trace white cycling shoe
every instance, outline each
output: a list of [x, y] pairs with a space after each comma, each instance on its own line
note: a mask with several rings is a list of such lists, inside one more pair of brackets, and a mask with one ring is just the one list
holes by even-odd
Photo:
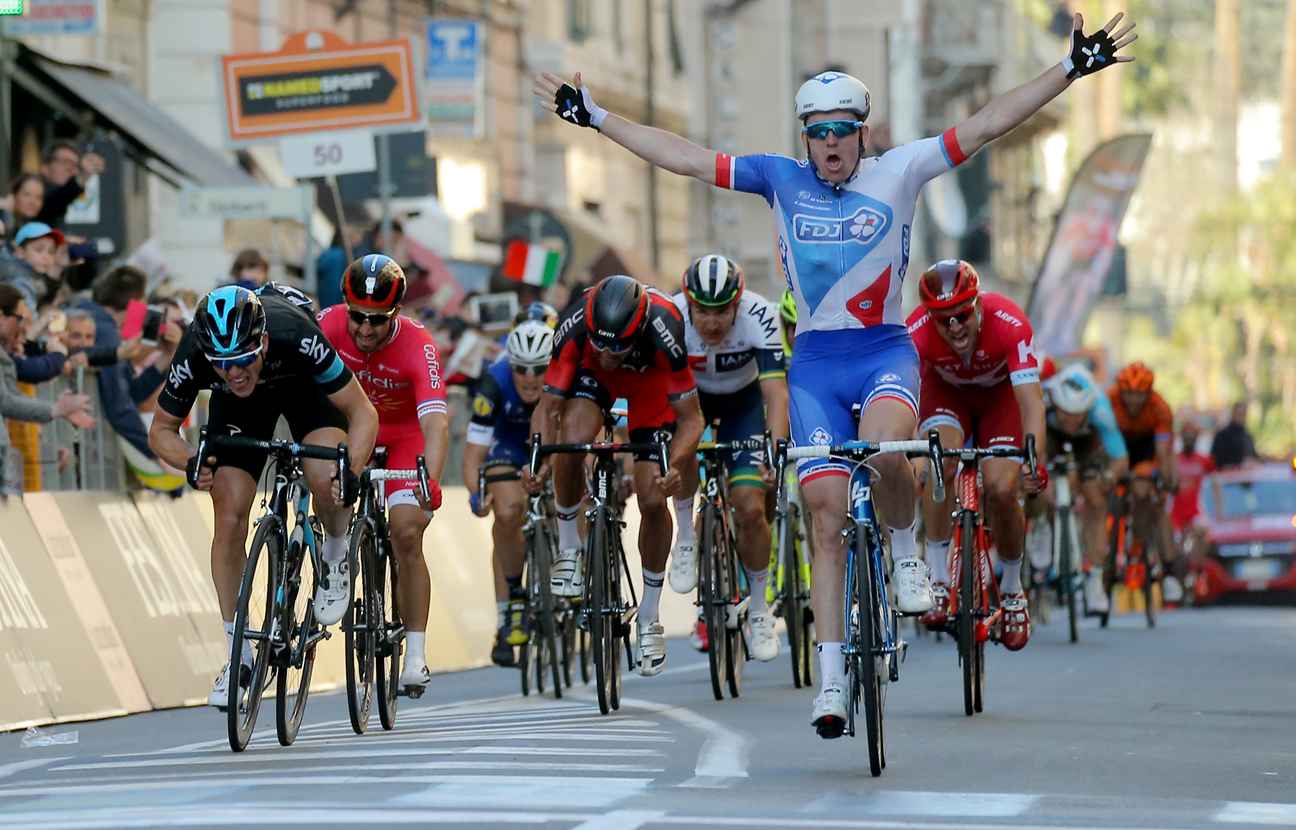
[[556, 596], [572, 598], [579, 598], [583, 596], [585, 587], [583, 569], [581, 559], [582, 549], [573, 547], [560, 551], [553, 561], [551, 567], [551, 592]]
[[398, 686], [402, 688], [413, 686], [427, 686], [431, 681], [432, 677], [429, 669], [425, 664], [417, 666], [411, 663], [407, 663], [399, 677]]
[[696, 588], [698, 580], [698, 565], [695, 543], [681, 543], [677, 542], [672, 550], [668, 578], [672, 590], [677, 593], [684, 594], [691, 592]]
[[748, 646], [753, 659], [763, 662], [767, 662], [775, 659], [779, 652], [779, 643], [775, 630], [775, 622], [773, 616], [767, 612], [763, 614], [751, 614], [748, 619], [749, 631]]
[[833, 684], [824, 687], [815, 700], [812, 715], [812, 724], [821, 738], [828, 739], [839, 738], [845, 732], [847, 710], [845, 689], [839, 685]]
[[893, 578], [897, 607], [900, 613], [908, 615], [922, 614], [931, 610], [934, 603], [932, 582], [929, 568], [920, 558], [910, 558], [896, 561], [894, 565]]
[[1164, 603], [1179, 603], [1183, 601], [1184, 595], [1184, 587], [1178, 578], [1170, 574], [1166, 574], [1162, 580], [1162, 590]]
[[1095, 568], [1090, 571], [1084, 586], [1085, 602], [1088, 612], [1099, 614], [1108, 613], [1110, 609], [1110, 602], [1103, 583], [1103, 575], [1101, 569]]
[[666, 643], [664, 635], [664, 629], [660, 621], [647, 624], [640, 624], [638, 636], [639, 650], [639, 672], [641, 676], [649, 677], [659, 675], [664, 669], [666, 658]]
[[339, 622], [345, 615], [351, 600], [351, 583], [348, 560], [344, 559], [335, 563], [325, 562], [318, 589], [315, 595], [313, 605], [315, 616], [318, 622], [325, 626], [333, 625]]
[[[222, 711], [227, 711], [229, 699], [230, 664], [227, 663], [216, 678], [208, 699], [208, 705], [215, 707]], [[251, 664], [245, 664], [241, 667], [248, 676], [251, 672]]]

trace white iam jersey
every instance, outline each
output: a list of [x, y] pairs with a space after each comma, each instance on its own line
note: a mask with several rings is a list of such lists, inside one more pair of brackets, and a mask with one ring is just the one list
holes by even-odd
[[729, 394], [737, 392], [759, 380], [785, 376], [784, 357], [777, 310], [770, 302], [756, 292], [744, 290], [733, 327], [724, 340], [716, 346], [707, 346], [700, 337], [690, 318], [687, 299], [682, 291], [671, 297], [685, 319], [685, 338], [689, 364], [699, 391], [708, 394]]

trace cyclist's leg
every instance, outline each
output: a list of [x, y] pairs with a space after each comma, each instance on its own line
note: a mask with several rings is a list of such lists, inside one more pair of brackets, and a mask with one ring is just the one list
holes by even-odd
[[[654, 482], [660, 474], [659, 460], [655, 451], [648, 454], [636, 454], [634, 466], [634, 488], [640, 515], [638, 542], [642, 569], [643, 587], [637, 616], [641, 675], [652, 676], [663, 671], [666, 658], [664, 631], [659, 619], [659, 604], [671, 544], [673, 529], [666, 497]], [[665, 427], [641, 428], [631, 427], [630, 438], [632, 442], [650, 441], [655, 430]]]
[[[400, 576], [396, 601], [406, 633], [404, 666], [400, 678], [400, 686], [424, 685], [430, 680], [425, 654], [426, 633], [431, 591], [430, 578], [423, 550], [423, 538], [431, 516], [420, 507], [416, 495], [417, 479], [384, 481], [384, 493], [388, 514], [388, 533]], [[400, 435], [383, 434], [379, 444], [388, 448], [387, 465], [393, 469], [413, 469], [424, 450], [424, 441], [421, 433]]]
[[[347, 532], [352, 509], [342, 503], [334, 496], [334, 481], [337, 471], [335, 462], [316, 459], [306, 459], [301, 462], [307, 485], [313, 495], [313, 510], [325, 529], [325, 538], [319, 550], [323, 564], [314, 606], [317, 620], [324, 625], [336, 624], [346, 612], [351, 594], [351, 577], [347, 554]], [[313, 383], [301, 383], [279, 392], [285, 398], [281, 406], [294, 440], [302, 443], [333, 446], [346, 441], [346, 418]]]
[[[680, 491], [672, 499], [675, 527], [674, 541], [670, 554], [669, 582], [673, 591], [683, 594], [693, 591], [696, 587], [698, 579], [697, 545], [694, 526], [695, 514], [695, 496], [699, 486], [699, 466], [696, 453], [680, 468], [681, 482]], [[709, 424], [716, 415], [713, 396], [699, 392], [699, 402], [705, 422]]]
[[[508, 480], [493, 482], [487, 485], [492, 501], [493, 523], [492, 528], [493, 558], [502, 578], [499, 587], [503, 589], [497, 596], [507, 610], [499, 629], [509, 645], [522, 645], [526, 637], [523, 622], [527, 592], [522, 583], [525, 552], [523, 529], [527, 508], [527, 495], [519, 481]], [[488, 469], [488, 474], [506, 472], [510, 467], [497, 466]]]
[[[933, 608], [922, 618], [925, 624], [939, 629], [945, 623], [948, 586], [951, 578], [948, 561], [952, 530], [951, 517], [954, 507], [957, 488], [954, 483], [958, 460], [950, 458], [943, 460], [943, 473], [947, 485], [944, 500], [938, 503], [929, 481], [922, 500], [923, 516], [926, 538], [926, 562], [931, 572], [933, 585]], [[967, 393], [954, 389], [933, 373], [926, 373], [922, 379], [919, 436], [926, 436], [932, 428], [938, 432], [942, 446], [952, 448], [962, 447], [966, 436], [972, 428], [970, 412], [966, 405]], [[922, 465], [923, 475], [930, 475], [927, 460], [914, 462]]]
[[[584, 578], [581, 560], [581, 542], [578, 524], [581, 503], [585, 492], [585, 478], [584, 457], [576, 454], [561, 454], [552, 457], [552, 465], [560, 549], [551, 569], [551, 588], [557, 596], [578, 597], [584, 593]], [[588, 443], [596, 437], [603, 424], [603, 414], [611, 405], [612, 399], [600, 385], [590, 387], [578, 376], [575, 388], [579, 391], [563, 407], [560, 443]]]

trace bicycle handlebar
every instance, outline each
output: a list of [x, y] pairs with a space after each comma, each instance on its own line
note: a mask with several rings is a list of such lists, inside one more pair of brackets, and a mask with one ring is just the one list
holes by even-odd
[[200, 431], [197, 452], [200, 462], [204, 462], [209, 448], [220, 447], [261, 451], [278, 457], [305, 458], [329, 461], [336, 461], [336, 480], [342, 480], [349, 465], [349, 455], [346, 443], [339, 443], [336, 447], [302, 444], [292, 441], [277, 439], [266, 440], [234, 435], [211, 435], [208, 427], [204, 426]]
[[420, 455], [416, 459], [416, 469], [368, 468], [362, 474], [362, 486], [368, 486], [369, 484], [391, 480], [416, 479], [421, 493], [422, 499], [425, 503], [430, 500], [430, 489], [428, 473], [424, 456]]
[[[779, 439], [775, 459], [780, 472], [788, 460], [838, 456], [859, 461], [864, 461], [874, 455], [889, 453], [902, 453], [911, 458], [926, 458], [932, 469], [934, 478], [933, 491], [936, 502], [943, 502], [945, 495], [945, 486], [943, 466], [941, 459], [944, 454], [937, 431], [931, 430], [926, 440], [916, 439], [874, 442], [866, 441], [849, 441], [834, 445], [816, 445], [791, 447], [786, 440]], [[780, 473], [779, 497], [782, 497], [783, 478]]]
[[656, 442], [604, 442], [541, 444], [541, 437], [539, 433], [534, 433], [530, 441], [529, 466], [532, 477], [538, 473], [541, 455], [568, 454], [583, 454], [608, 455], [631, 453], [657, 453], [661, 477], [669, 475], [669, 453], [670, 435], [663, 430], [658, 432]]

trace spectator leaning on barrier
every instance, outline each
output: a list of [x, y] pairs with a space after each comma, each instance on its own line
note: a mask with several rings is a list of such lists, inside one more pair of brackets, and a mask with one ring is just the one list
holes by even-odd
[[[20, 394], [17, 388], [16, 368], [12, 356], [21, 349], [25, 329], [30, 322], [32, 313], [19, 291], [11, 285], [0, 284], [0, 416], [20, 421], [47, 422], [57, 418], [64, 418], [77, 427], [88, 428], [95, 423], [89, 412], [89, 396], [65, 392], [53, 404]], [[0, 493], [21, 492], [22, 459], [14, 457], [7, 430], [0, 429]]]
[[36, 219], [56, 227], [61, 226], [68, 208], [83, 193], [86, 184], [92, 176], [102, 173], [105, 168], [104, 158], [95, 152], [82, 153], [76, 144], [67, 140], [56, 140], [47, 146], [43, 155], [40, 171], [44, 186], [43, 205]]

